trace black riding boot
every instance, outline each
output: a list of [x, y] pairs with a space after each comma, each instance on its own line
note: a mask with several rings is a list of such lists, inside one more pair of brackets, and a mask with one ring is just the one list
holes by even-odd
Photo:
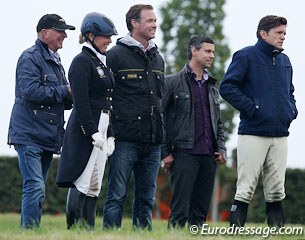
[[86, 223], [89, 227], [90, 229], [94, 229], [95, 221], [96, 211], [96, 207], [97, 197], [86, 196], [85, 202], [84, 213], [84, 219]]
[[68, 194], [67, 197], [66, 212], [66, 216], [67, 228], [70, 229], [74, 224], [78, 223], [82, 224], [84, 216], [84, 210], [86, 195], [78, 191], [77, 188], [69, 188]]
[[269, 227], [278, 227], [280, 228], [284, 226], [285, 219], [284, 217], [284, 213], [281, 205], [281, 201], [277, 201], [279, 202], [266, 202], [266, 207], [267, 223]]
[[248, 203], [243, 202], [236, 200], [234, 200], [234, 202], [232, 206], [231, 205], [230, 218], [230, 226], [232, 226], [243, 227], [245, 224], [247, 216], [248, 204]]

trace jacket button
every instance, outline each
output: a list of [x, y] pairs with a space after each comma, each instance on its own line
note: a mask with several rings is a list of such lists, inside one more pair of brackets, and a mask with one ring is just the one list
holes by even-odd
[[138, 120], [141, 120], [141, 117], [139, 115]]
[[150, 90], [150, 94], [153, 94], [155, 92], [151, 91]]
[[41, 108], [44, 108], [43, 104], [42, 106], [41, 104]]
[[260, 106], [256, 105], [256, 109], [259, 109], [259, 107]]

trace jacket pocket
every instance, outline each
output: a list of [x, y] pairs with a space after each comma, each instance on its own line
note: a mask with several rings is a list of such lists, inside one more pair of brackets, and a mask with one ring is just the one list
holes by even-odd
[[53, 113], [45, 112], [46, 111], [33, 110], [34, 118], [33, 129], [32, 134], [33, 132], [33, 138], [43, 143], [53, 144], [57, 144], [58, 140], [58, 133], [59, 135], [58, 128], [58, 118], [57, 114]]
[[158, 95], [161, 99], [164, 94], [165, 89], [164, 86], [164, 73], [161, 73], [163, 72], [153, 70], [153, 71], [155, 75], [156, 80], [157, 80]]
[[174, 106], [175, 112], [190, 112], [191, 106], [190, 108], [191, 101], [191, 97], [190, 93], [186, 92], [179, 92], [174, 94]]
[[128, 69], [129, 70], [122, 70], [117, 73], [115, 79], [116, 83], [117, 81], [116, 86], [121, 86], [118, 88], [122, 88], [126, 94], [143, 94], [145, 93], [145, 89], [146, 83], [144, 82], [146, 78], [145, 75], [144, 70], [139, 69], [137, 72], [136, 70], [132, 71]]
[[150, 124], [149, 120], [145, 122], [143, 118], [143, 114], [139, 111], [131, 109], [123, 109], [125, 110], [115, 111], [113, 113], [113, 128], [115, 133], [115, 137], [122, 140], [142, 140], [142, 133], [145, 128], [146, 125]]
[[43, 79], [42, 84], [46, 86], [56, 86], [60, 85], [59, 82], [59, 81], [56, 75], [54, 74], [45, 74], [43, 77]]
[[297, 110], [296, 109], [293, 105], [294, 104], [290, 103], [289, 104], [287, 111], [287, 114], [284, 113], [283, 115], [286, 116], [286, 121], [287, 127], [289, 127], [292, 121], [296, 118], [297, 114]]

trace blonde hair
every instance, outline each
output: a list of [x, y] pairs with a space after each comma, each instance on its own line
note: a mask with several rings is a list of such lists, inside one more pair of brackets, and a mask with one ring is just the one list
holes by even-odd
[[85, 36], [81, 33], [79, 36], [79, 43], [81, 44], [85, 42], [86, 42], [86, 40]]

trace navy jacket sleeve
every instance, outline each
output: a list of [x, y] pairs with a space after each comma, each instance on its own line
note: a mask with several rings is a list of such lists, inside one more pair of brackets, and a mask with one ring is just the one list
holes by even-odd
[[253, 100], [245, 95], [240, 87], [244, 84], [242, 83], [247, 80], [247, 55], [238, 50], [233, 56], [232, 62], [229, 66], [227, 71], [220, 85], [219, 91], [222, 98], [229, 102], [235, 108], [249, 117], [252, 117], [255, 111], [255, 104]]

